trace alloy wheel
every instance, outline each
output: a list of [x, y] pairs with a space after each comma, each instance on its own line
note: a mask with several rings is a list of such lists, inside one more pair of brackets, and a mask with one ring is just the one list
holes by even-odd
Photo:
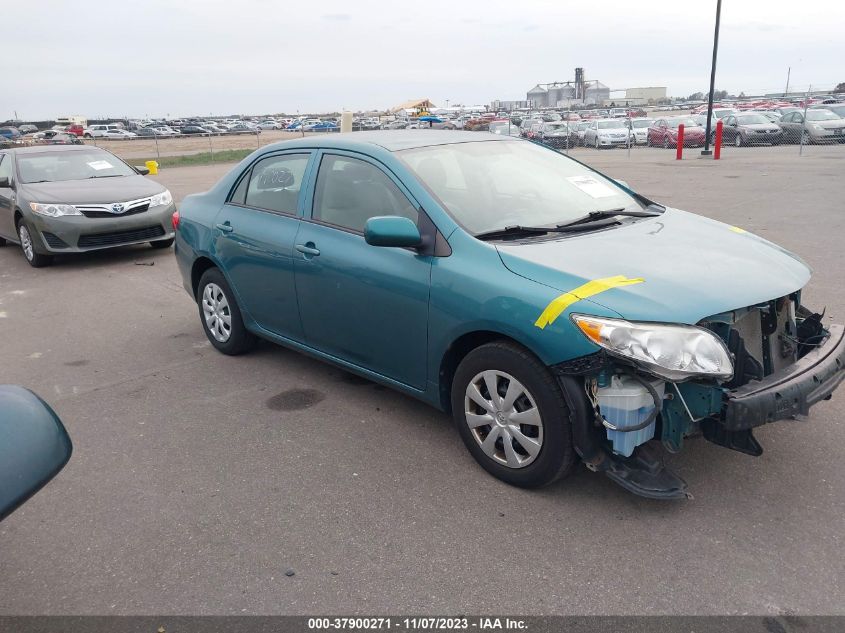
[[524, 386], [510, 374], [496, 370], [488, 370], [478, 373], [467, 386], [464, 401], [464, 417], [473, 437], [487, 456], [499, 464], [516, 469], [526, 467], [534, 461], [540, 452], [543, 442], [543, 422], [534, 398]]
[[34, 255], [34, 250], [32, 240], [29, 231], [25, 224], [22, 221], [18, 229], [19, 236], [22, 250], [27, 260], [32, 262]]
[[231, 312], [228, 300], [222, 289], [217, 284], [209, 283], [204, 288], [202, 299], [202, 308], [206, 326], [208, 330], [218, 342], [223, 343], [227, 342], [231, 335], [232, 330], [231, 325]]

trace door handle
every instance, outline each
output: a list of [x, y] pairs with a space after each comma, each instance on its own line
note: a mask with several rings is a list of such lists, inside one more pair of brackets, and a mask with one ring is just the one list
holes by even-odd
[[303, 254], [306, 259], [316, 256], [320, 256], [320, 251], [315, 246], [313, 242], [309, 242], [305, 244], [296, 244], [295, 247], [297, 251]]
[[224, 232], [229, 233], [233, 232], [233, 228], [229, 222], [228, 221], [225, 223], [218, 223], [214, 226], [218, 229]]

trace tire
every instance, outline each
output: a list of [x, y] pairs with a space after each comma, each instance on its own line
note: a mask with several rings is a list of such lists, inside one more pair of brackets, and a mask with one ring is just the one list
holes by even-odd
[[41, 254], [35, 250], [34, 242], [32, 237], [33, 231], [26, 221], [20, 218], [16, 225], [22, 253], [27, 262], [34, 268], [39, 268], [49, 266], [53, 261], [53, 256]]
[[741, 134], [737, 134], [734, 139], [734, 143], [735, 147], [742, 147], [744, 144]]
[[595, 139], [595, 148], [596, 150], [600, 150], [601, 149], [599, 139], [597, 136]]
[[[240, 310], [233, 293], [223, 274], [216, 268], [210, 268], [202, 276], [199, 283], [196, 297], [200, 318], [205, 334], [213, 346], [219, 351], [228, 355], [239, 355], [252, 349], [256, 342], [256, 337], [245, 328]], [[212, 330], [215, 322], [220, 322], [221, 328]], [[217, 320], [211, 319], [213, 310], [216, 310]], [[228, 331], [224, 320], [227, 316], [229, 320]], [[209, 318], [206, 317], [206, 310], [209, 310]], [[225, 305], [221, 305], [221, 299]]]
[[86, 133], [82, 136], [87, 139], [91, 139], [93, 138], [91, 134], [87, 133]]
[[647, 143], [645, 143], [647, 147], [652, 147], [650, 135], [647, 135], [646, 142]]
[[169, 238], [169, 239], [154, 241], [150, 242], [151, 247], [157, 249], [164, 249], [168, 248], [172, 246], [176, 238]]
[[4, 238], [0, 237], [0, 247], [1, 247], [5, 246], [7, 242], [6, 241]]
[[664, 136], [663, 143], [664, 150], [665, 149], [669, 149], [671, 145], [670, 144], [670, 140], [668, 135]]
[[799, 141], [804, 145], [810, 145], [812, 142], [811, 136], [807, 130], [802, 131], [801, 139], [803, 140]]
[[[454, 421], [467, 448], [479, 464], [492, 475], [511, 485], [528, 488], [542, 487], [564, 477], [572, 471], [579, 461], [572, 442], [570, 413], [559, 384], [545, 366], [532, 354], [518, 345], [503, 340], [483, 345], [470, 352], [458, 366], [452, 384], [451, 402]], [[505, 404], [503, 400], [512, 384], [518, 389], [512, 405]], [[494, 381], [499, 409], [490, 396], [488, 377]], [[519, 414], [522, 421], [515, 424], [511, 417]], [[471, 428], [467, 415], [474, 416]], [[493, 443], [485, 444], [494, 432]], [[474, 388], [475, 398], [467, 396]], [[488, 418], [491, 424], [483, 424]]]

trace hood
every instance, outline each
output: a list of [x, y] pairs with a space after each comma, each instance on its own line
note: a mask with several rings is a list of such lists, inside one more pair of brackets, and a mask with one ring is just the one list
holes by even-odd
[[151, 196], [166, 190], [162, 185], [141, 175], [130, 176], [27, 184], [20, 184], [20, 196], [31, 202], [47, 202], [71, 204], [91, 204], [123, 202]]
[[845, 127], [845, 120], [841, 119], [834, 120], [812, 121], [807, 122], [808, 125], [814, 124], [819, 125], [824, 129], [836, 129], [840, 128]]
[[766, 240], [729, 225], [675, 209], [669, 209], [660, 216], [641, 220], [610, 229], [551, 240], [496, 244], [504, 265], [516, 274], [565, 292], [593, 280], [622, 275], [631, 278], [643, 278], [645, 282], [610, 289], [576, 305], [589, 312], [589, 301], [601, 305], [628, 319], [662, 322], [696, 323], [705, 317], [784, 296], [803, 287], [809, 279], [812, 270], [799, 257]]

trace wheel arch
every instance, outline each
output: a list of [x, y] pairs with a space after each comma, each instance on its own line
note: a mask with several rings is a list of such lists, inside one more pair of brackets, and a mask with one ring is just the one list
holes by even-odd
[[207, 256], [200, 256], [192, 263], [191, 274], [191, 283], [192, 293], [195, 299], [197, 296], [198, 286], [203, 274], [208, 270], [212, 268], [218, 268], [222, 273], [222, 268], [217, 263]]
[[452, 341], [441, 358], [438, 377], [440, 407], [447, 413], [451, 413], [451, 395], [452, 383], [456, 369], [463, 359], [473, 350], [485, 344], [495, 341], [504, 341], [513, 343], [525, 349], [539, 359], [538, 355], [527, 345], [522, 341], [500, 331], [490, 330], [476, 330], [464, 333]]

